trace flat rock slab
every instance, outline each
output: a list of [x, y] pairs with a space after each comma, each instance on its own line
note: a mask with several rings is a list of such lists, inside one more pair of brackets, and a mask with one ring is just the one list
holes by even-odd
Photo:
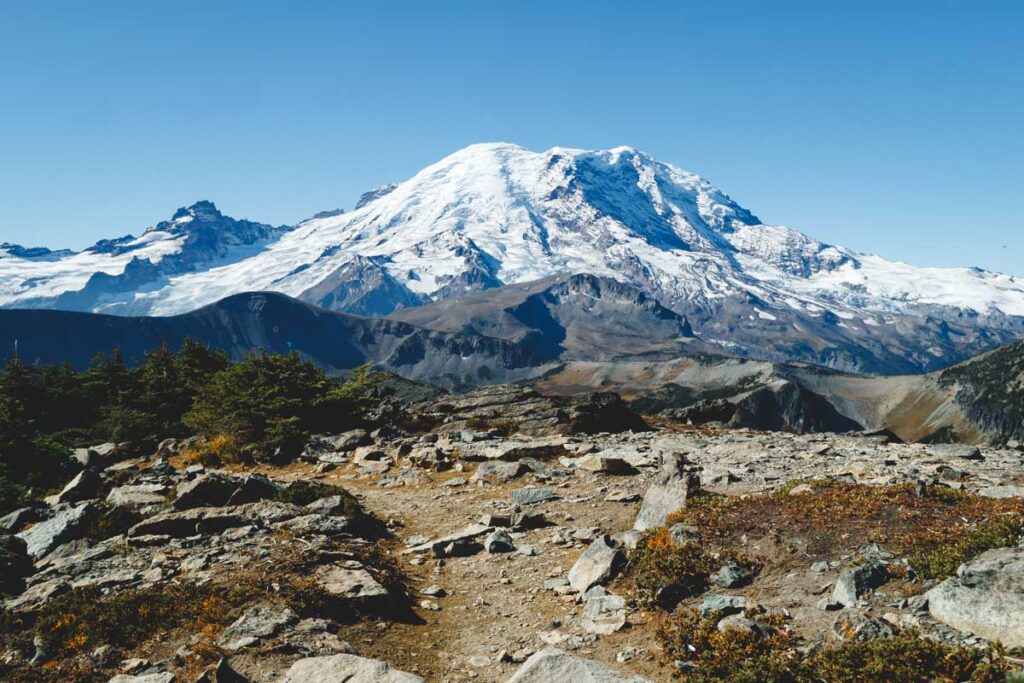
[[493, 527], [479, 524], [475, 524], [466, 527], [460, 531], [446, 536], [435, 539], [413, 547], [405, 551], [406, 554], [415, 553], [432, 553], [438, 556], [443, 556], [444, 548], [453, 543], [458, 543], [472, 541], [480, 538], [494, 530]]
[[946, 580], [927, 593], [929, 611], [932, 617], [953, 627], [1011, 647], [1024, 646], [1024, 548], [1002, 548], [987, 551], [959, 568], [957, 576]]
[[557, 648], [546, 648], [531, 656], [506, 683], [654, 683], [650, 680], [624, 673], [620, 674], [600, 663], [573, 656]]
[[332, 596], [353, 600], [365, 600], [386, 599], [390, 598], [390, 594], [359, 562], [351, 561], [339, 566], [328, 566], [320, 567], [314, 574], [315, 579], [320, 587]]
[[470, 460], [490, 460], [517, 461], [524, 458], [534, 458], [540, 460], [546, 460], [555, 459], [568, 453], [565, 447], [567, 440], [561, 436], [549, 439], [539, 439], [527, 442], [511, 441], [506, 441], [476, 449], [466, 449], [465, 454], [460, 450], [463, 459]]
[[349, 654], [338, 654], [330, 656], [305, 658], [296, 661], [284, 675], [279, 683], [427, 683], [421, 678], [409, 673], [392, 669], [389, 664], [380, 660], [365, 658]]
[[90, 503], [84, 503], [79, 506], [62, 511], [45, 521], [41, 522], [16, 535], [24, 541], [29, 555], [36, 559], [42, 558], [60, 545], [76, 539], [78, 535], [98, 512], [96, 507]]
[[518, 505], [527, 505], [536, 504], [557, 499], [558, 496], [553, 489], [546, 487], [526, 487], [519, 489], [513, 490], [510, 495], [512, 502]]

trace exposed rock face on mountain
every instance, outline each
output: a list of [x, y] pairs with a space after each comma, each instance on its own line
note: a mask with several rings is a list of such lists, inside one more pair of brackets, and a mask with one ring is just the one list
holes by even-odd
[[474, 291], [572, 273], [588, 273], [632, 284], [690, 322], [699, 337], [728, 344], [737, 353], [778, 361], [802, 360], [843, 370], [894, 373], [935, 369], [1009, 341], [1024, 332], [1024, 281], [975, 269], [918, 268], [824, 244], [791, 229], [767, 225], [704, 179], [627, 147], [597, 151], [555, 148], [539, 154], [510, 144], [480, 144], [462, 149], [403, 182], [366, 193], [353, 212], [319, 215], [287, 230], [225, 218], [204, 201], [139, 237], [105, 241], [72, 255], [0, 248], [0, 306], [57, 308], [129, 314], [179, 314], [243, 291], [274, 290], [337, 310], [378, 315], [425, 301], [447, 301]]
[[687, 346], [693, 339], [693, 332], [686, 318], [666, 308], [640, 290], [611, 279], [587, 275], [577, 275], [569, 277], [557, 277], [475, 293], [455, 300], [397, 311], [390, 317], [431, 329], [489, 336], [516, 342], [540, 357], [548, 359], [610, 359], [618, 356], [651, 353], [669, 354], [688, 351]]
[[690, 421], [696, 424], [715, 422], [741, 427], [799, 432], [885, 430], [908, 442], [927, 441], [1001, 444], [1024, 441], [1024, 423], [1019, 406], [1024, 405], [1024, 343], [1016, 342], [944, 370], [920, 375], [882, 377], [850, 375], [807, 365], [783, 364], [701, 355], [676, 360], [629, 359], [601, 362], [575, 361], [550, 371], [535, 384], [541, 391], [571, 394], [599, 388], [619, 392], [639, 411]]

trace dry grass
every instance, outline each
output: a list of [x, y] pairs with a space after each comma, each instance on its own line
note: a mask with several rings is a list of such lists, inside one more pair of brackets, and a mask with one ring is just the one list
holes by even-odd
[[989, 548], [1012, 544], [1024, 533], [1024, 499], [991, 499], [942, 487], [931, 487], [920, 497], [912, 485], [872, 486], [820, 481], [806, 483], [812, 490], [802, 493], [792, 491], [801, 482], [795, 482], [774, 493], [738, 498], [708, 495], [694, 497], [685, 509], [672, 516], [669, 523], [684, 522], [694, 527], [704, 543], [725, 547], [740, 544], [746, 538], [802, 539], [808, 558], [827, 559], [851, 544], [878, 543], [894, 554], [908, 556], [911, 567], [922, 577], [935, 577], [950, 574], [962, 562]]

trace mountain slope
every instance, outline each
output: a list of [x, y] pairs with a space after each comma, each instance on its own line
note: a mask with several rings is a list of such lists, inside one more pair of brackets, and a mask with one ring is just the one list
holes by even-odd
[[485, 335], [516, 342], [542, 357], [554, 360], [607, 360], [618, 356], [643, 354], [676, 355], [694, 351], [693, 332], [686, 318], [669, 310], [639, 290], [611, 279], [582, 274], [566, 277], [555, 276], [534, 282], [507, 286], [468, 295], [459, 299], [399, 310], [392, 314], [392, 318], [435, 330]]
[[[58, 307], [123, 313], [176, 314], [242, 291], [274, 290], [334, 309], [381, 315], [426, 301], [446, 301], [474, 291], [572, 273], [588, 273], [634, 285], [690, 321], [699, 337], [728, 344], [735, 352], [773, 360], [803, 360], [851, 371], [904, 372], [934, 369], [1024, 335], [1024, 281], [975, 269], [917, 268], [821, 243], [786, 227], [768, 226], [704, 179], [627, 147], [598, 151], [555, 148], [539, 154], [510, 144], [481, 144], [462, 149], [402, 183], [368, 192], [351, 213], [328, 212], [255, 244], [251, 252], [164, 271], [162, 253], [153, 246], [157, 267], [119, 257], [45, 256], [28, 260], [14, 249], [0, 250], [0, 306]], [[90, 291], [90, 268], [107, 273]]]
[[477, 335], [452, 334], [428, 330], [398, 321], [379, 318], [365, 318], [323, 310], [277, 293], [250, 293], [230, 297], [187, 314], [167, 317], [134, 317], [46, 310], [0, 310], [0, 348], [6, 358], [14, 348], [16, 339], [20, 358], [27, 363], [69, 363], [84, 368], [95, 355], [119, 349], [128, 363], [140, 362], [145, 352], [164, 344], [177, 349], [185, 338], [195, 339], [238, 358], [261, 349], [281, 354], [296, 350], [332, 374], [373, 361], [404, 376], [456, 389], [482, 380], [507, 381], [535, 375], [544, 361], [513, 343]]

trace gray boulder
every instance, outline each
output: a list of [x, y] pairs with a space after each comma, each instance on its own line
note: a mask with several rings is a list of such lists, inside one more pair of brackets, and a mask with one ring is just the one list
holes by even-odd
[[515, 551], [515, 546], [511, 537], [508, 532], [502, 529], [497, 529], [488, 536], [484, 542], [484, 547], [488, 553], [496, 554], [497, 553], [506, 553]]
[[290, 626], [298, 622], [298, 616], [288, 608], [278, 609], [263, 605], [258, 605], [248, 609], [234, 622], [225, 629], [221, 636], [221, 644], [227, 649], [233, 651], [252, 645], [262, 639], [271, 638]]
[[108, 680], [108, 683], [173, 683], [177, 680], [174, 674], [169, 672], [161, 672], [157, 673], [153, 673], [137, 675], [118, 675]]
[[609, 593], [601, 586], [594, 586], [585, 594], [585, 604], [581, 622], [583, 629], [588, 633], [603, 635], [609, 635], [623, 628], [626, 622], [626, 609], [625, 598]]
[[645, 495], [634, 526], [636, 530], [643, 531], [664, 526], [669, 515], [685, 507], [688, 496], [699, 487], [699, 478], [697, 474], [689, 470], [687, 461], [683, 455], [669, 456]]
[[507, 483], [525, 474], [528, 470], [525, 464], [518, 462], [510, 462], [498, 460], [481, 462], [470, 481], [475, 483], [481, 481], [489, 483]]
[[380, 660], [365, 658], [350, 654], [337, 654], [332, 656], [312, 657], [298, 660], [285, 673], [280, 683], [426, 683], [423, 679], [412, 674], [392, 669], [389, 664]]
[[569, 572], [568, 579], [571, 586], [581, 594], [585, 593], [593, 586], [605, 583], [613, 578], [621, 569], [625, 562], [625, 556], [615, 545], [609, 536], [605, 535], [595, 539], [579, 558]]
[[649, 680], [625, 673], [620, 674], [600, 663], [576, 657], [556, 648], [546, 648], [529, 657], [516, 673], [506, 683], [653, 683]]
[[35, 559], [40, 559], [62, 544], [78, 539], [88, 525], [98, 514], [98, 508], [89, 501], [76, 507], [66, 509], [59, 512], [49, 519], [33, 526], [16, 535], [26, 543], [28, 554]]
[[279, 493], [280, 487], [265, 475], [258, 473], [252, 473], [245, 476], [227, 500], [227, 505], [239, 505], [272, 499]]
[[875, 639], [892, 637], [894, 633], [892, 626], [859, 610], [845, 610], [837, 616], [832, 627], [833, 636], [838, 640], [864, 642]]
[[85, 468], [69, 482], [56, 497], [56, 503], [77, 503], [97, 497], [104, 486], [104, 482], [101, 476], [91, 469]]
[[550, 488], [546, 487], [523, 487], [525, 488], [516, 489], [511, 492], [511, 501], [517, 505], [530, 505], [553, 500], [558, 498], [557, 494]]
[[927, 592], [928, 609], [932, 617], [953, 627], [1011, 647], [1024, 646], [1024, 548], [1001, 548], [987, 551], [958, 569], [957, 576], [948, 579]]
[[122, 507], [134, 509], [140, 509], [164, 505], [169, 489], [167, 485], [156, 483], [142, 483], [115, 487], [111, 489], [106, 499], [106, 503], [114, 507]]
[[849, 607], [853, 607], [862, 596], [885, 583], [889, 576], [886, 566], [876, 559], [872, 559], [864, 564], [843, 570], [837, 579], [833, 592], [832, 598], [833, 602]]
[[218, 507], [226, 505], [233, 494], [239, 487], [239, 481], [234, 478], [219, 472], [210, 472], [201, 475], [191, 480], [178, 485], [176, 497], [173, 504], [175, 508], [182, 510], [205, 507]]

